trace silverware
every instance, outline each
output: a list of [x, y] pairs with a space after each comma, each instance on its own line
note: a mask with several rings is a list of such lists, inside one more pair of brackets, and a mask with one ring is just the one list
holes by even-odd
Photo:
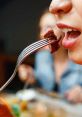
[[41, 39], [43, 40], [40, 40], [28, 46], [22, 51], [18, 57], [17, 63], [13, 73], [11, 76], [6, 82], [0, 89], [0, 92], [12, 81], [16, 74], [18, 66], [24, 61], [24, 59], [37, 50], [47, 45], [54, 43], [56, 40], [45, 39]]

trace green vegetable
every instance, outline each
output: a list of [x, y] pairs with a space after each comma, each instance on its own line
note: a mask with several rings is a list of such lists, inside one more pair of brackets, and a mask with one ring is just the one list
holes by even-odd
[[17, 117], [20, 117], [20, 111], [21, 113], [20, 108], [18, 104], [13, 104], [12, 107], [13, 114]]

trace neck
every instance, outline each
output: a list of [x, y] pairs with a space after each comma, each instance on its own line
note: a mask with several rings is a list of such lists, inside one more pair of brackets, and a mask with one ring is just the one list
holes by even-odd
[[54, 55], [55, 59], [55, 61], [63, 61], [61, 62], [68, 60], [68, 58], [67, 51], [63, 49], [59, 49]]

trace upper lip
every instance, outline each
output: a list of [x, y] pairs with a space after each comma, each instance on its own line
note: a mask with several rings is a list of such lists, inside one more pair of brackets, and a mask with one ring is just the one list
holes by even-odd
[[57, 27], [61, 29], [65, 29], [63, 28], [69, 29], [76, 30], [81, 32], [78, 28], [70, 26], [70, 25], [65, 24], [61, 23], [57, 23]]

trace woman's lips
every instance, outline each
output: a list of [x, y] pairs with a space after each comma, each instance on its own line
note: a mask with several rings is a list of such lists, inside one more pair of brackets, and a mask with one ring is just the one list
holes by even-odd
[[64, 34], [65, 32], [65, 35], [63, 39], [62, 40], [62, 44], [65, 48], [69, 48], [73, 47], [79, 38], [77, 37], [79, 37], [81, 33], [78, 29], [71, 26], [69, 26], [65, 24], [57, 24], [58, 27], [63, 30], [64, 29], [65, 29]]
[[77, 28], [66, 24], [60, 23], [58, 23], [56, 24], [58, 28], [62, 29], [65, 28], [69, 29], [76, 30], [80, 31], [81, 30]]
[[70, 48], [76, 43], [79, 38], [78, 38], [81, 33], [78, 31], [67, 31], [69, 32], [65, 33], [65, 35], [62, 41], [62, 45], [66, 48]]
[[68, 37], [67, 33], [66, 33], [62, 41], [62, 45], [66, 48], [70, 48], [73, 47], [73, 44], [74, 46], [78, 38], [78, 35], [76, 38], [70, 37]]

